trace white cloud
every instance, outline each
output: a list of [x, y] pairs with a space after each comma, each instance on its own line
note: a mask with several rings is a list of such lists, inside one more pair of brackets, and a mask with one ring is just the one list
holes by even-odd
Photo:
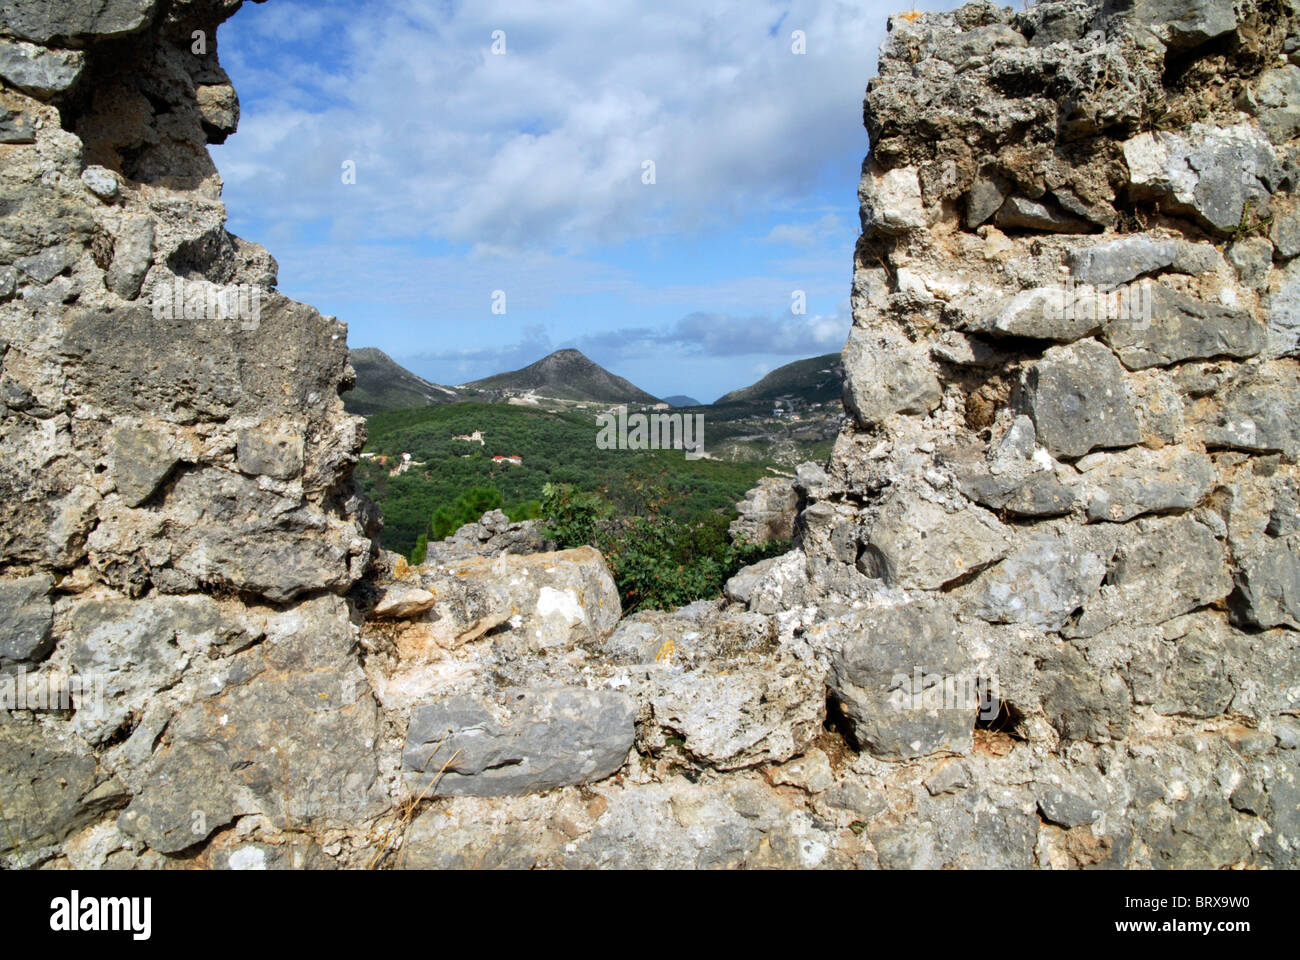
[[[856, 3], [725, 1], [703, 11], [694, 0], [666, 0], [651, 7], [625, 0], [560, 5], [498, 1], [460, 5], [373, 2], [359, 15], [351, 5], [315, 2], [247, 6], [222, 32], [223, 43], [236, 48], [228, 63], [237, 80], [253, 72], [275, 77], [275, 96], [246, 111], [240, 132], [216, 152], [231, 197], [271, 221], [328, 219], [342, 236], [426, 238], [522, 249], [580, 248], [652, 233], [697, 230], [811, 190], [827, 157], [862, 155], [867, 141], [859, 122], [861, 97], [893, 0]], [[807, 55], [791, 53], [789, 35], [794, 28], [807, 32]], [[345, 159], [357, 162], [357, 184], [342, 185], [339, 166]], [[507, 54], [488, 52], [494, 28], [506, 31]], [[641, 183], [643, 160], [656, 162], [656, 185]]]

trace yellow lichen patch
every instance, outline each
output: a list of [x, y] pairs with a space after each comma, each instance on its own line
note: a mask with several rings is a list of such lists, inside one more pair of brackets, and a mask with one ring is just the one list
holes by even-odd
[[655, 657], [655, 662], [671, 663], [676, 650], [676, 645], [674, 640], [669, 638], [662, 646]]
[[922, 17], [924, 13], [913, 10], [899, 14], [900, 17], [909, 22], [914, 22]]

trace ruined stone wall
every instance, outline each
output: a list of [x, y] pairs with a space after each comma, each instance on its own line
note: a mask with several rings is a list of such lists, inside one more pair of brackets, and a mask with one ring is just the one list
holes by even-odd
[[[809, 629], [830, 663], [830, 684], [864, 753], [898, 762], [957, 753], [961, 781], [1014, 824], [1036, 831], [1039, 863], [1157, 866], [1295, 865], [1299, 835], [1300, 519], [1297, 514], [1300, 445], [1298, 179], [1300, 48], [1293, 6], [1287, 2], [1059, 1], [1014, 10], [976, 2], [953, 13], [894, 16], [864, 107], [872, 144], [860, 185], [862, 233], [855, 255], [853, 327], [845, 350], [847, 426], [825, 472], [803, 473], [807, 589], [830, 619]], [[930, 675], [995, 679], [1001, 715], [979, 725], [952, 710], [890, 709], [889, 697], [930, 686]], [[945, 798], [921, 796], [911, 835], [881, 836], [879, 855], [897, 865], [971, 862], [926, 810]]]
[[[73, 698], [73, 710], [0, 713], [0, 853], [16, 864], [42, 861], [73, 831], [123, 811], [122, 831], [161, 852], [191, 847], [242, 812], [305, 823], [350, 819], [373, 809], [375, 707], [364, 691], [343, 595], [371, 561], [373, 517], [352, 491], [350, 471], [363, 439], [363, 421], [344, 414], [339, 394], [348, 371], [345, 326], [275, 292], [276, 263], [264, 249], [226, 232], [221, 182], [205, 148], [235, 130], [239, 103], [216, 55], [216, 26], [240, 7], [240, 0], [107, 0], [47, 3], [6, 0], [0, 11], [0, 672], [36, 686], [65, 672], [97, 678], [102, 711], [89, 709], [91, 696]], [[181, 280], [189, 302], [155, 310]], [[230, 760], [240, 752], [259, 759], [241, 772]], [[265, 756], [275, 730], [284, 748], [279, 758]], [[216, 293], [231, 296], [225, 310], [214, 310]]]

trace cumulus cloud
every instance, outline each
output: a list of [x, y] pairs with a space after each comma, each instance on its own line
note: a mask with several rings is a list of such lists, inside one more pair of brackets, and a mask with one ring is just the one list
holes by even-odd
[[680, 319], [668, 329], [623, 328], [581, 338], [578, 345], [605, 354], [628, 358], [648, 358], [678, 354], [700, 354], [716, 357], [766, 355], [807, 356], [837, 351], [842, 348], [851, 325], [849, 306], [846, 301], [834, 315], [772, 317], [768, 315], [740, 316], [721, 313], [694, 312]]
[[[694, 0], [666, 0], [650, 9], [632, 0], [563, 4], [494, 0], [469, 4], [419, 4], [385, 0], [357, 9], [351, 3], [294, 0], [260, 7], [248, 5], [224, 31], [240, 30], [230, 61], [232, 75], [274, 77], [273, 92], [246, 110], [240, 133], [217, 151], [230, 196], [253, 200], [266, 220], [328, 219], [343, 234], [360, 238], [429, 236], [458, 243], [528, 248], [581, 247], [652, 233], [699, 229], [810, 190], [830, 158], [860, 158], [867, 142], [857, 117], [870, 56], [896, 3], [735, 0], [710, 5], [706, 14]], [[807, 54], [793, 54], [790, 34], [805, 31]], [[341, 183], [342, 162], [356, 163], [356, 184]], [[504, 31], [506, 53], [491, 53], [493, 30]], [[641, 182], [645, 161], [655, 163], [655, 184]], [[789, 238], [809, 239], [792, 225]]]

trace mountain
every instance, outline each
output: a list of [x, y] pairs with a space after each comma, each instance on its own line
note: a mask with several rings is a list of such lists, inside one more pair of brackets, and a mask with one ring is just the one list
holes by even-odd
[[692, 407], [701, 406], [700, 402], [694, 398], [684, 395], [673, 395], [662, 398], [664, 402], [674, 407]]
[[499, 374], [466, 384], [467, 388], [535, 393], [541, 396], [569, 400], [583, 400], [618, 403], [652, 404], [659, 402], [657, 398], [637, 387], [625, 379], [612, 374], [575, 349], [561, 349], [522, 369]]
[[432, 383], [406, 370], [377, 348], [367, 347], [349, 350], [350, 362], [356, 373], [356, 384], [352, 390], [343, 394], [344, 406], [349, 413], [368, 417], [381, 412], [454, 402], [463, 399], [460, 393], [448, 387]]
[[809, 403], [839, 400], [842, 395], [843, 373], [840, 354], [834, 353], [788, 363], [772, 371], [752, 385], [726, 394], [716, 400], [716, 404], [771, 401], [778, 398], [795, 397]]

